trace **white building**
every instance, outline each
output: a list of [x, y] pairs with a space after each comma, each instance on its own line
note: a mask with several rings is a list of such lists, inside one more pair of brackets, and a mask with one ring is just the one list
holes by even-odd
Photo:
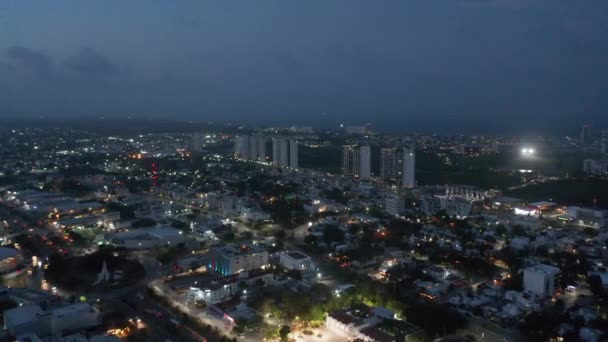
[[166, 245], [173, 246], [184, 242], [184, 236], [182, 231], [172, 228], [151, 228], [147, 229], [135, 229], [116, 233], [109, 235], [109, 241], [114, 245], [118, 247], [123, 247], [129, 249], [148, 249]]
[[239, 158], [244, 159], [248, 159], [250, 158], [249, 137], [248, 135], [244, 135], [240, 136], [236, 136], [235, 139], [235, 155]]
[[441, 208], [446, 211], [449, 216], [464, 218], [468, 217], [471, 211], [472, 207], [472, 202], [466, 199], [461, 197], [445, 196], [440, 196]]
[[298, 145], [297, 141], [293, 140], [288, 140], [284, 138], [272, 138], [273, 152], [273, 164], [280, 166], [288, 166], [292, 168], [298, 168]]
[[403, 158], [402, 165], [403, 169], [402, 174], [402, 186], [408, 188], [413, 188], [416, 186], [415, 177], [415, 153], [413, 149], [403, 148]]
[[306, 271], [310, 270], [314, 268], [312, 261], [310, 257], [300, 252], [296, 251], [281, 253], [279, 260], [280, 265], [289, 270], [295, 270]]
[[268, 265], [268, 251], [264, 248], [254, 244], [235, 244], [237, 243], [220, 246], [215, 246], [210, 249], [209, 254], [209, 263], [208, 268], [213, 270], [223, 275], [230, 275], [245, 271], [258, 269]]
[[186, 295], [188, 301], [203, 301], [208, 304], [216, 304], [228, 300], [235, 295], [239, 293], [239, 284], [244, 283], [252, 286], [260, 283], [267, 284], [271, 283], [273, 279], [272, 273], [267, 271], [262, 272], [242, 272], [237, 276], [233, 276], [216, 279], [209, 279], [197, 282], [195, 286], [188, 288]]
[[555, 267], [543, 264], [538, 264], [524, 269], [523, 286], [524, 290], [540, 296], [552, 296], [556, 289], [560, 288], [561, 274], [560, 269]]
[[403, 214], [405, 210], [405, 202], [403, 196], [391, 195], [385, 198], [385, 211], [389, 214], [397, 216], [399, 216]]

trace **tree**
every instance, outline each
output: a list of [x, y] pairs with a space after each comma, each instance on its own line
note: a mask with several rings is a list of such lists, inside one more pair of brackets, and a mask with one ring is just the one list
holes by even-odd
[[279, 336], [282, 342], [284, 342], [288, 341], [288, 336], [291, 332], [291, 330], [290, 326], [286, 325], [283, 325], [279, 330]]
[[604, 294], [602, 281], [600, 276], [595, 274], [588, 277], [587, 281], [593, 294], [597, 296], [603, 296]]
[[344, 240], [344, 232], [334, 225], [328, 225], [324, 230], [323, 234], [323, 238], [326, 243], [339, 242], [343, 242]]

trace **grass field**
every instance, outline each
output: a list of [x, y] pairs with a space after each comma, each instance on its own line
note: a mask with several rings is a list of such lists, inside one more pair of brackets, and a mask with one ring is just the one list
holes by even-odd
[[532, 185], [509, 192], [508, 195], [520, 198], [529, 201], [548, 200], [567, 205], [593, 206], [596, 202], [598, 207], [604, 208], [608, 208], [608, 181], [597, 179], [574, 179], [572, 180], [563, 180], [552, 182]]

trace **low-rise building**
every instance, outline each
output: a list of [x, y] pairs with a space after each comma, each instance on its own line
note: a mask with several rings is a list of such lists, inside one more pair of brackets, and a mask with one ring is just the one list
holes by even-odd
[[524, 269], [523, 284], [524, 290], [539, 296], [552, 296], [556, 289], [560, 288], [561, 276], [561, 272], [559, 268], [543, 264], [538, 264]]
[[268, 251], [264, 248], [255, 244], [228, 244], [221, 246], [215, 246], [210, 249], [209, 256], [209, 263], [208, 268], [213, 270], [223, 275], [229, 275], [249, 270], [261, 268], [268, 265]]
[[185, 242], [183, 232], [177, 229], [171, 228], [153, 228], [145, 229], [141, 228], [112, 234], [105, 238], [115, 246], [130, 249], [148, 249], [166, 245], [173, 246]]
[[312, 269], [313, 267], [312, 259], [308, 256], [298, 251], [287, 252], [281, 253], [279, 257], [279, 261], [280, 265], [289, 270], [294, 270], [307, 271]]
[[95, 308], [88, 304], [82, 303], [78, 303], [46, 310], [44, 310], [38, 305], [33, 304], [21, 306], [4, 312], [5, 327], [7, 331], [11, 336], [16, 337], [28, 333], [34, 333], [39, 337], [60, 336], [66, 333], [75, 332], [80, 330], [97, 326], [101, 323], [99, 312]]

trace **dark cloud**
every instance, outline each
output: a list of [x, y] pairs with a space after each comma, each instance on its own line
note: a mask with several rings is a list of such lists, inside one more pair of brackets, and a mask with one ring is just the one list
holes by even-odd
[[81, 48], [65, 60], [65, 66], [70, 70], [81, 73], [94, 74], [110, 74], [116, 72], [117, 66], [110, 59], [100, 52], [97, 51], [90, 48]]
[[51, 57], [45, 53], [20, 46], [12, 46], [6, 49], [5, 54], [6, 58], [16, 67], [22, 68], [37, 74], [40, 75], [49, 75], [53, 69]]
[[466, 7], [477, 7], [482, 8], [501, 9], [518, 10], [527, 8], [538, 5], [543, 0], [464, 0], [462, 4]]

